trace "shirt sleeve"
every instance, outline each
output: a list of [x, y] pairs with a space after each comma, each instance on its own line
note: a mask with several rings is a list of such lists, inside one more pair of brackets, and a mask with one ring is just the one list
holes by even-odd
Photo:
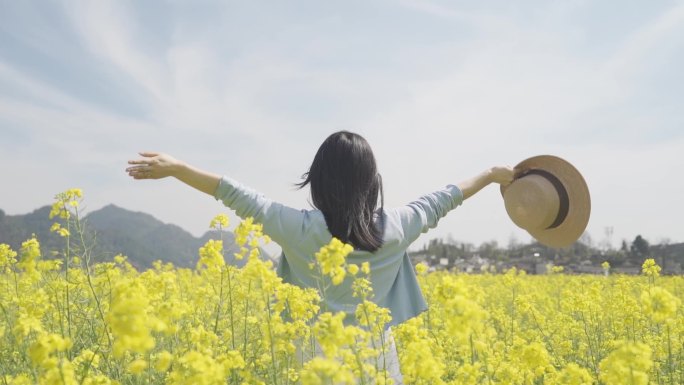
[[456, 185], [448, 185], [446, 188], [426, 195], [411, 203], [398, 209], [398, 211], [404, 235], [404, 239], [409, 243], [415, 241], [421, 233], [425, 233], [430, 229], [435, 227], [440, 219], [463, 202], [463, 193]]
[[278, 203], [228, 177], [223, 176], [220, 181], [214, 194], [214, 198], [221, 201], [227, 207], [234, 210], [240, 218], [254, 217], [255, 222], [263, 224], [263, 232], [270, 237], [277, 243], [281, 244], [285, 240], [293, 241], [299, 238], [303, 232], [303, 228], [306, 214], [305, 210], [297, 210]]

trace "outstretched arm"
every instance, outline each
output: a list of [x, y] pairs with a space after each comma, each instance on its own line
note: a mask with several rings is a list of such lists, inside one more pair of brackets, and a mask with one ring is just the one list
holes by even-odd
[[242, 218], [253, 217], [254, 221], [263, 225], [263, 231], [279, 244], [301, 238], [301, 233], [308, 214], [303, 210], [297, 210], [273, 201], [232, 179], [195, 168], [166, 154], [150, 152], [141, 152], [141, 159], [128, 161], [130, 165], [126, 170], [129, 175], [135, 179], [159, 179], [167, 177], [173, 177], [198, 190], [210, 195], [223, 202], [226, 207], [233, 209], [238, 216]]
[[141, 152], [142, 159], [133, 160], [129, 160], [128, 164], [132, 165], [125, 170], [129, 175], [135, 179], [159, 179], [167, 177], [173, 177], [198, 190], [213, 196], [219, 183], [221, 177], [219, 175], [198, 169], [184, 162], [178, 160], [167, 154], [152, 152]]
[[492, 183], [496, 183], [506, 185], [512, 182], [514, 175], [513, 168], [505, 166], [501, 167], [497, 166], [498, 167], [493, 167], [483, 172], [472, 178], [463, 181], [457, 184], [457, 185], [462, 192], [464, 200], [468, 198], [476, 193], [486, 186]]
[[410, 244], [417, 239], [419, 235], [437, 226], [438, 221], [450, 211], [457, 207], [467, 198], [475, 194], [490, 183], [509, 184], [513, 178], [513, 170], [509, 167], [493, 167], [472, 178], [463, 181], [455, 186], [451, 184], [444, 189], [428, 194], [405, 206], [396, 209], [399, 216], [406, 241]]

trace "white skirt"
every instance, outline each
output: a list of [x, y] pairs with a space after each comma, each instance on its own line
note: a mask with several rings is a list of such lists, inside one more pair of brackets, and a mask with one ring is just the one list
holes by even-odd
[[[377, 357], [376, 365], [379, 371], [380, 370], [386, 369], [388, 375], [393, 381], [393, 385], [403, 385], [403, 378], [400, 369], [400, 365], [396, 345], [390, 328], [384, 332], [384, 338], [386, 345], [386, 351]], [[318, 342], [315, 342], [315, 350], [318, 355], [322, 355], [322, 350]], [[297, 357], [303, 358], [298, 351]], [[376, 345], [381, 343], [381, 341], [376, 341]]]
[[401, 374], [397, 348], [390, 328], [384, 332], [384, 336], [385, 340], [388, 344], [387, 352], [384, 355], [384, 361], [382, 354], [379, 358], [379, 368], [383, 368], [386, 369], [388, 374], [393, 381], [393, 385], [403, 385], [403, 378]]

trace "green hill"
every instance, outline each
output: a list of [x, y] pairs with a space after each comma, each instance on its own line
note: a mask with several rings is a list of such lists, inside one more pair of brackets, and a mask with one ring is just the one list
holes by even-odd
[[[170, 262], [179, 267], [194, 267], [198, 259], [198, 250], [208, 239], [221, 237], [216, 231], [208, 232], [199, 239], [176, 225], [163, 223], [149, 214], [130, 211], [111, 204], [85, 216], [83, 220], [86, 226], [89, 244], [94, 244], [92, 255], [95, 261], [111, 260], [113, 256], [120, 253], [126, 255], [131, 263], [138, 268], [149, 268], [155, 260]], [[9, 216], [0, 209], [0, 243], [7, 243], [15, 250], [19, 250], [21, 243], [35, 234], [40, 242], [44, 256], [51, 256], [51, 251], [64, 249], [64, 240], [49, 230], [54, 220], [49, 219], [50, 206], [44, 206], [28, 214]], [[233, 233], [224, 233], [223, 238], [228, 263], [234, 262], [232, 256], [238, 249], [234, 242]]]

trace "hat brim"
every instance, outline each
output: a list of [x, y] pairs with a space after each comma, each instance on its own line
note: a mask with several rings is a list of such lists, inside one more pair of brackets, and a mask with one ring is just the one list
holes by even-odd
[[[536, 169], [546, 171], [557, 177], [563, 185], [567, 192], [569, 201], [568, 214], [561, 224], [554, 228], [542, 229], [524, 229], [539, 242], [550, 247], [560, 248], [572, 245], [583, 233], [588, 225], [591, 209], [590, 195], [588, 187], [583, 177], [573, 165], [561, 158], [550, 155], [539, 155], [522, 161], [514, 167], [515, 175], [514, 180], [524, 175], [527, 171]], [[502, 196], [505, 190], [505, 186], [501, 186]]]

